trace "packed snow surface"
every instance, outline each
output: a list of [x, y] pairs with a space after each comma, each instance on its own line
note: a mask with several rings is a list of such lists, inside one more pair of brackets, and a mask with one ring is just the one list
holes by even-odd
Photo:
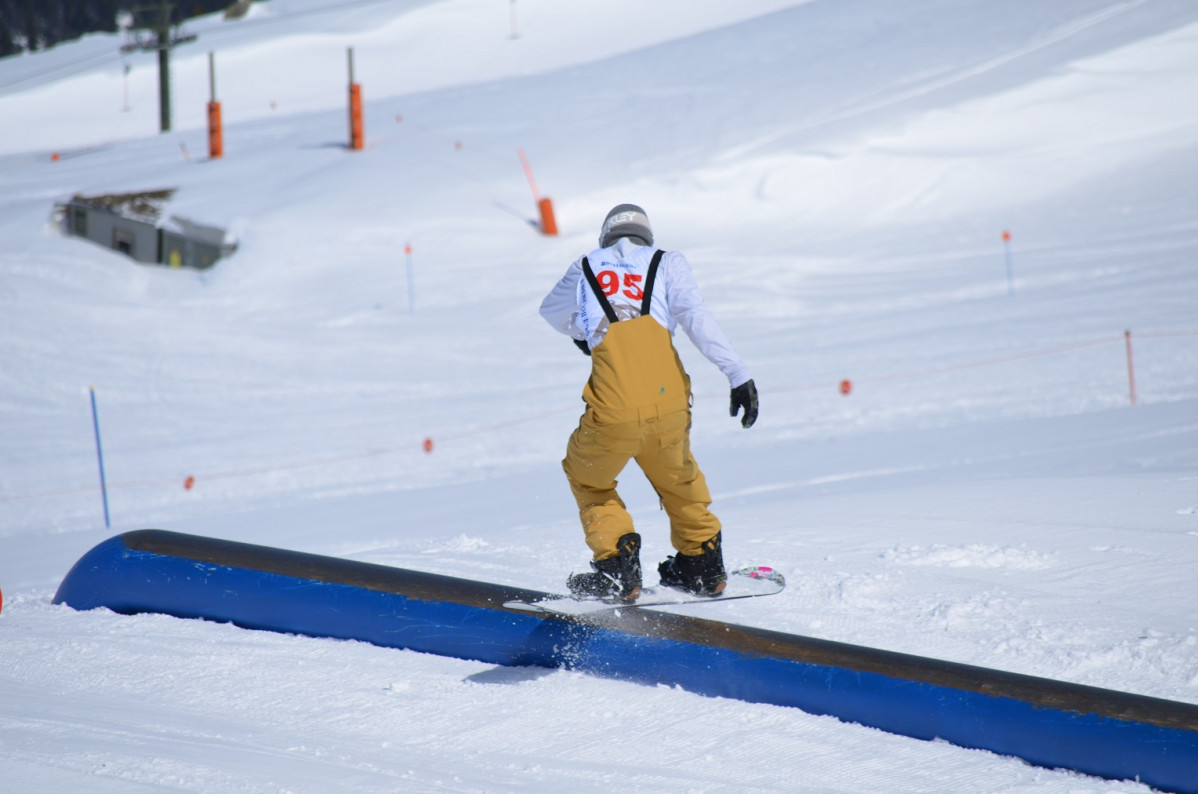
[[[201, 17], [172, 56], [173, 131], [159, 134], [155, 53], [120, 53], [123, 35], [95, 35], [43, 52], [0, 60], [0, 518], [0, 789], [16, 792], [771, 791], [1102, 792], [1147, 790], [771, 707], [546, 670], [494, 669], [482, 663], [151, 615], [130, 617], [51, 605], [58, 583], [88, 548], [122, 531], [153, 527], [552, 591], [589, 559], [560, 464], [589, 362], [537, 316], [539, 301], [574, 258], [591, 249], [607, 208], [629, 201], [646, 207], [660, 246], [686, 252], [707, 300], [760, 386], [761, 420], [748, 432], [728, 416], [728, 382], [682, 338], [677, 344], [695, 384], [693, 447], [712, 487], [729, 565], [769, 564], [787, 573], [788, 590], [770, 598], [670, 609], [720, 620], [1198, 704], [1198, 15], [1193, 0], [810, 0], [511, 0], [268, 0], [237, 21]], [[177, 187], [169, 212], [228, 229], [239, 250], [206, 272], [147, 266], [61, 232], [54, 208], [71, 196]], [[646, 569], [669, 553], [665, 517], [634, 466], [620, 484], [644, 540]], [[347, 150], [348, 49], [365, 99], [366, 150]], [[224, 117], [225, 157], [207, 159], [208, 52]], [[89, 389], [95, 389], [112, 521], [104, 525]], [[561, 235], [539, 235], [534, 197], [551, 197]]]

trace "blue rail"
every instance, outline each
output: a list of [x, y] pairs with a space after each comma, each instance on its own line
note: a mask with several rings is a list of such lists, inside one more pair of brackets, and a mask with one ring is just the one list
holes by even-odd
[[507, 600], [544, 598], [546, 593], [310, 554], [156, 530], [142, 530], [113, 537], [92, 549], [70, 570], [53, 600], [83, 610], [101, 607], [128, 614], [150, 612], [228, 622], [247, 628], [361, 641], [501, 665], [568, 668], [627, 681], [678, 686], [696, 693], [792, 707], [920, 739], [937, 739], [1020, 758], [1044, 767], [1063, 768], [1111, 779], [1135, 779], [1166, 791], [1198, 794], [1198, 706], [650, 610], [629, 609], [574, 619], [505, 608]]

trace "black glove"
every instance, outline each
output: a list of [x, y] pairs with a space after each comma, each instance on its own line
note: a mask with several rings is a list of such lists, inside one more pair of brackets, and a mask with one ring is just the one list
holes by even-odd
[[582, 340], [572, 339], [573, 342], [585, 355], [590, 356], [591, 354], [589, 347], [586, 341]]
[[754, 381], [750, 380], [731, 390], [731, 400], [730, 415], [736, 417], [740, 408], [745, 409], [741, 422], [744, 428], [750, 428], [755, 422], [758, 416], [758, 396]]

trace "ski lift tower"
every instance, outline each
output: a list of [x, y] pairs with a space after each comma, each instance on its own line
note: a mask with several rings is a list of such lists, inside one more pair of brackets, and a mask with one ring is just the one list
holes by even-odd
[[[196, 40], [196, 35], [182, 32], [180, 24], [172, 24], [172, 16], [175, 4], [167, 0], [161, 0], [155, 5], [138, 6], [130, 9], [132, 19], [130, 28], [134, 36], [122, 47], [122, 51], [141, 50], [154, 50], [158, 51], [160, 112], [160, 132], [169, 132], [171, 127], [170, 75], [169, 52], [173, 47]], [[150, 35], [142, 36], [144, 30]]]

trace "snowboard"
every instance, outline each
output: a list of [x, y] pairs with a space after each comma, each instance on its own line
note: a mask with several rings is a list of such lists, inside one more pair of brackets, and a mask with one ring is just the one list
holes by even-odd
[[607, 599], [577, 599], [570, 596], [557, 596], [535, 601], [513, 600], [505, 603], [504, 607], [569, 616], [585, 615], [624, 608], [634, 608], [717, 602], [779, 594], [785, 587], [785, 578], [781, 573], [768, 566], [752, 566], [729, 571], [725, 589], [719, 596], [706, 596], [664, 586], [644, 587], [638, 599], [632, 603]]

